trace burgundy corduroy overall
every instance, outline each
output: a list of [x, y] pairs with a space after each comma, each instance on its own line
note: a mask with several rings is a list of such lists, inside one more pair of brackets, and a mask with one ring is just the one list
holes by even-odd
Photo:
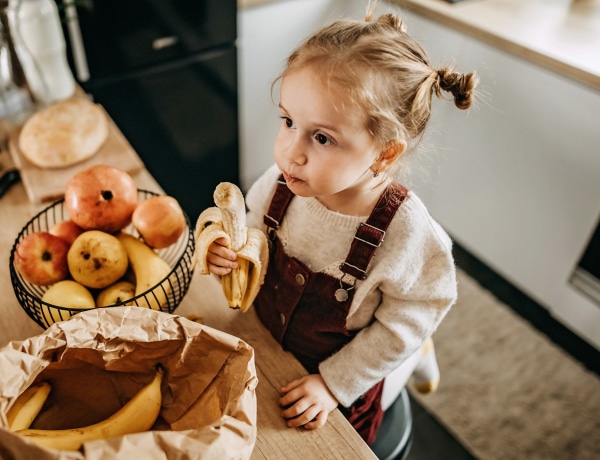
[[[353, 297], [353, 284], [324, 273], [313, 272], [299, 260], [286, 254], [275, 232], [282, 220], [288, 205], [294, 196], [281, 177], [264, 222], [269, 228], [271, 250], [269, 266], [265, 281], [254, 304], [259, 318], [279, 343], [296, 357], [311, 374], [317, 374], [319, 363], [340, 349], [356, 335], [357, 331], [349, 331], [346, 327], [346, 319]], [[396, 211], [407, 195], [407, 190], [399, 184], [391, 184], [382, 195], [366, 223], [359, 225], [348, 255], [340, 269], [351, 278], [366, 279], [369, 262], [383, 240], [386, 230]], [[369, 445], [374, 441], [383, 417], [380, 401], [383, 385], [383, 379], [363, 395], [350, 408], [340, 407], [341, 411]]]

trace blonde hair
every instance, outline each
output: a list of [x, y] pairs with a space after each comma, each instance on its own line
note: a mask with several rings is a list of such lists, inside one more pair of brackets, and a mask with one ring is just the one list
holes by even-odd
[[274, 85], [290, 73], [307, 66], [316, 67], [327, 83], [333, 83], [344, 89], [352, 100], [365, 110], [367, 117], [367, 128], [382, 149], [392, 142], [404, 139], [411, 148], [415, 145], [423, 134], [431, 116], [432, 94], [442, 98], [442, 90], [452, 93], [456, 108], [467, 109], [472, 103], [474, 90], [479, 80], [475, 72], [465, 74], [459, 73], [448, 67], [437, 69], [432, 67], [422, 47], [406, 33], [406, 29], [401, 19], [393, 14], [385, 14], [373, 21], [373, 15], [378, 1], [369, 3], [364, 21], [347, 19], [339, 20], [319, 30], [293, 51], [286, 61], [282, 72], [273, 83]]

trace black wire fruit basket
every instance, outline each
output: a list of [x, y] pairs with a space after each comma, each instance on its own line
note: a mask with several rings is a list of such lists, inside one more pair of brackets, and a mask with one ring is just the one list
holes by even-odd
[[[56, 223], [70, 219], [64, 203], [64, 198], [55, 202], [34, 216], [22, 229], [18, 235], [12, 247], [9, 262], [10, 275], [13, 288], [18, 301], [29, 317], [42, 327], [46, 328], [58, 321], [65, 320], [76, 314], [87, 310], [62, 307], [45, 302], [41, 299], [50, 286], [43, 286], [35, 285], [25, 280], [15, 267], [14, 262], [16, 247], [23, 238], [31, 233], [38, 231], [49, 231]], [[195, 249], [194, 232], [189, 219], [186, 213], [186, 229], [175, 243], [165, 248], [156, 251], [167, 263], [172, 269], [170, 273], [153, 287], [146, 291], [130, 299], [125, 299], [121, 302], [103, 308], [109, 308], [129, 305], [133, 308], [137, 306], [156, 305], [162, 312], [173, 313], [188, 291], [193, 274]], [[140, 202], [158, 194], [147, 190], [138, 190], [138, 201]], [[133, 225], [129, 225], [124, 231], [136, 237], [140, 237]], [[167, 299], [157, 305], [156, 298]]]

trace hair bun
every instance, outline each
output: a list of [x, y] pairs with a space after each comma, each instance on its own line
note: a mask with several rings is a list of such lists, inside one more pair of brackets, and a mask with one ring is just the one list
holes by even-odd
[[377, 20], [378, 23], [388, 25], [393, 27], [397, 30], [401, 32], [406, 32], [406, 26], [402, 20], [402, 19], [395, 15], [390, 13], [388, 13], [379, 17]]
[[438, 88], [435, 92], [439, 94], [439, 89], [450, 92], [454, 97], [455, 106], [461, 109], [466, 109], [470, 107], [472, 103], [472, 98], [473, 92], [479, 80], [476, 72], [465, 74], [457, 72], [447, 67], [437, 70], [437, 82]]

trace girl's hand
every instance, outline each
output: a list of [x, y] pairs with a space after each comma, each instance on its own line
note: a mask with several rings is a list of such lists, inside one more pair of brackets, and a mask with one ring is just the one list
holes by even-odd
[[280, 391], [284, 394], [280, 399], [280, 405], [285, 408], [282, 412], [282, 417], [287, 419], [287, 427], [297, 427], [302, 426], [308, 429], [316, 429], [321, 427], [326, 423], [329, 412], [333, 411], [337, 407], [338, 402], [326, 385], [320, 374], [312, 374], [293, 381], [284, 386]]
[[232, 268], [237, 268], [237, 254], [226, 247], [227, 241], [225, 238], [219, 238], [209, 246], [208, 252], [206, 258], [210, 272], [215, 275], [223, 276], [232, 271]]

